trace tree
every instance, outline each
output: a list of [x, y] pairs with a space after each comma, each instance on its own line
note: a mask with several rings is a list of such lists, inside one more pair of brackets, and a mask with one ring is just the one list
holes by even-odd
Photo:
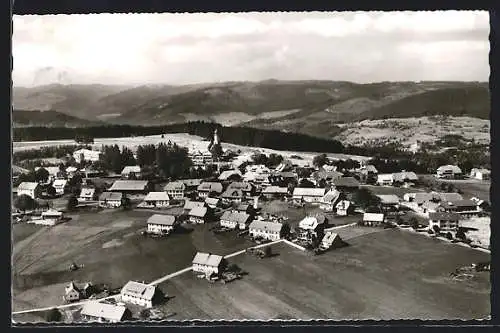
[[291, 229], [289, 224], [286, 222], [285, 221], [282, 225], [282, 227], [280, 233], [280, 238], [285, 238], [285, 239], [289, 237]]
[[62, 320], [62, 313], [56, 308], [52, 308], [46, 312], [45, 318], [47, 322], [58, 322]]
[[72, 195], [68, 200], [67, 205], [67, 209], [68, 211], [72, 211], [76, 210], [76, 208], [78, 204], [78, 200], [76, 196], [77, 195]]
[[49, 172], [44, 168], [39, 168], [39, 169], [35, 171], [35, 180], [38, 182], [45, 182], [48, 180], [49, 176]]
[[273, 168], [279, 165], [283, 160], [283, 156], [278, 154], [272, 153], [271, 153], [266, 164], [267, 167], [272, 168]]
[[321, 167], [326, 164], [327, 164], [328, 160], [328, 158], [326, 154], [321, 154], [314, 157], [312, 162], [315, 167]]
[[237, 273], [241, 272], [242, 270], [238, 265], [233, 263], [234, 264], [229, 265], [228, 270], [232, 272]]
[[130, 209], [131, 207], [131, 203], [130, 198], [128, 198], [125, 194], [122, 198], [122, 200], [121, 204], [123, 209], [126, 210]]
[[456, 238], [461, 240], [465, 240], [466, 238], [465, 232], [464, 232], [462, 228], [459, 228], [457, 232], [456, 233]]
[[266, 257], [268, 257], [272, 255], [272, 248], [270, 246], [266, 246], [264, 250], [264, 253]]
[[16, 208], [22, 211], [31, 210], [35, 208], [36, 204], [34, 199], [27, 195], [23, 194], [16, 198], [14, 205]]
[[439, 226], [438, 225], [434, 225], [433, 228], [432, 228], [436, 235], [439, 235], [441, 231]]
[[446, 238], [450, 240], [454, 239], [453, 238], [452, 234], [450, 233], [452, 232], [447, 232], [446, 234]]
[[418, 229], [419, 225], [417, 218], [413, 217], [412, 217], [409, 222], [411, 227], [416, 230]]
[[48, 186], [46, 190], [47, 195], [50, 197], [55, 197], [56, 195], [56, 189], [52, 186]]
[[354, 193], [353, 198], [354, 203], [358, 206], [362, 208], [365, 208], [375, 206], [379, 206], [380, 204], [380, 198], [376, 196], [369, 190], [365, 188], [360, 188]]
[[255, 164], [261, 164], [266, 165], [268, 162], [268, 158], [266, 154], [260, 153], [254, 153], [256, 154], [252, 155], [252, 160], [253, 160]]
[[315, 187], [314, 183], [309, 180], [305, 178], [303, 179], [301, 179], [299, 183], [299, 187], [308, 188], [313, 188]]

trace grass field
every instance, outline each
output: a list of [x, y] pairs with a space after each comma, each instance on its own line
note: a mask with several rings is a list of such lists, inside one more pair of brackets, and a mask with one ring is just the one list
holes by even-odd
[[[450, 279], [449, 274], [457, 268], [478, 261], [489, 260], [489, 255], [481, 252], [398, 230], [383, 230], [362, 235], [370, 230], [359, 227], [341, 229], [350, 246], [314, 257], [284, 244], [273, 246], [277, 256], [262, 260], [245, 255], [230, 258], [230, 263], [235, 263], [249, 273], [240, 280], [224, 285], [197, 279], [188, 273], [159, 285], [173, 299], [163, 306], [165, 312], [176, 313], [171, 319], [311, 319], [315, 318], [344, 319], [460, 319], [487, 318], [490, 313], [490, 292], [489, 273], [479, 273], [472, 280], [459, 282]], [[358, 235], [352, 234], [353, 229], [357, 231]]]
[[436, 178], [432, 175], [423, 175], [422, 178], [432, 182], [452, 184], [463, 192], [463, 196], [467, 199], [473, 197], [477, 197], [483, 200], [490, 201], [490, 190], [491, 182], [474, 179], [454, 180], [441, 180]]

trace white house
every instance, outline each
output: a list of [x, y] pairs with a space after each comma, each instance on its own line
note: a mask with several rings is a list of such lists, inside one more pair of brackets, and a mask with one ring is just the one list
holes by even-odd
[[202, 206], [203, 207], [195, 207], [190, 210], [188, 214], [190, 222], [198, 224], [201, 224], [205, 223], [207, 214], [207, 208]]
[[99, 197], [99, 201], [98, 203], [99, 207], [108, 208], [117, 208], [121, 206], [122, 202], [123, 194], [119, 192], [103, 192]]
[[462, 175], [462, 171], [458, 166], [452, 165], [443, 165], [445, 166], [441, 166], [437, 169], [436, 174], [437, 178], [452, 179], [460, 178]]
[[67, 302], [72, 302], [80, 300], [81, 296], [81, 292], [79, 288], [73, 283], [75, 282], [70, 282], [65, 288], [64, 297], [63, 295], [63, 300]]
[[383, 209], [390, 210], [395, 210], [399, 208], [399, 206], [400, 200], [398, 196], [394, 194], [382, 194], [380, 195], [376, 195], [380, 200], [380, 205], [381, 205]]
[[215, 182], [204, 182], [199, 185], [197, 189], [199, 197], [204, 198], [208, 197], [210, 193], [214, 192], [219, 195], [223, 192], [223, 187], [221, 183]]
[[17, 195], [19, 196], [23, 195], [27, 195], [34, 199], [38, 198], [42, 192], [41, 187], [37, 182], [23, 182], [18, 186], [17, 191]]
[[168, 234], [173, 231], [177, 223], [177, 220], [175, 216], [171, 215], [153, 214], [147, 221], [147, 230], [149, 233], [160, 234]]
[[87, 201], [91, 201], [95, 200], [96, 196], [96, 192], [95, 188], [91, 188], [86, 187], [82, 188], [80, 194], [78, 198], [78, 201], [82, 201], [83, 202]]
[[67, 180], [65, 179], [56, 179], [52, 184], [56, 191], [56, 195], [63, 195], [65, 191], [66, 183], [67, 185]]
[[268, 199], [280, 199], [285, 197], [288, 193], [288, 188], [286, 187], [272, 186], [268, 186], [261, 191], [262, 195]]
[[169, 182], [169, 183], [165, 185], [164, 190], [172, 199], [178, 200], [184, 198], [186, 187], [185, 183], [181, 181], [176, 181], [174, 182]]
[[377, 226], [381, 225], [384, 221], [384, 214], [380, 213], [364, 213], [363, 218], [363, 224], [367, 226]]
[[116, 180], [113, 184], [109, 189], [109, 191], [113, 192], [125, 192], [133, 194], [142, 194], [146, 193], [149, 187], [149, 182], [145, 180]]
[[80, 149], [75, 151], [74, 151], [72, 155], [76, 162], [81, 163], [85, 161], [88, 161], [95, 162], [100, 160], [102, 153], [99, 151], [92, 150], [86, 149]]
[[377, 184], [383, 186], [392, 186], [394, 182], [394, 179], [393, 174], [378, 174], [377, 177]]
[[491, 171], [483, 168], [473, 168], [470, 173], [470, 177], [473, 178], [481, 180], [489, 180], [491, 177]]
[[125, 166], [121, 172], [121, 176], [125, 178], [128, 178], [133, 175], [136, 177], [139, 177], [141, 173], [141, 167], [137, 165], [133, 165], [135, 166]]
[[451, 231], [455, 231], [458, 229], [460, 217], [460, 214], [456, 213], [436, 212], [430, 212], [429, 215], [429, 229], [433, 230], [434, 226], [439, 227], [441, 231], [446, 232]]
[[157, 291], [155, 286], [149, 285], [142, 283], [134, 281], [129, 281], [121, 290], [121, 298], [123, 302], [131, 303], [148, 308], [152, 307], [154, 302], [154, 298]]
[[250, 216], [249, 214], [245, 212], [233, 211], [225, 211], [221, 217], [220, 220], [220, 225], [227, 228], [234, 229], [238, 228], [241, 230], [247, 229], [246, 228], [249, 222]]
[[50, 208], [49, 210], [42, 212], [40, 220], [32, 220], [33, 223], [38, 224], [53, 226], [62, 222], [64, 218], [63, 214], [62, 212], [51, 209]]
[[326, 219], [324, 215], [319, 215], [315, 216], [307, 216], [299, 222], [298, 228], [299, 230], [298, 234], [298, 238], [304, 240], [308, 241], [314, 238], [319, 238], [323, 237], [323, 232], [326, 223]]
[[320, 244], [320, 248], [325, 249], [338, 248], [344, 246], [345, 244], [338, 234], [334, 232], [335, 229], [330, 228], [324, 230], [324, 235]]
[[140, 207], [145, 208], [161, 208], [168, 207], [170, 202], [170, 200], [169, 195], [165, 192], [149, 192], [145, 197], [143, 201], [140, 205]]
[[326, 211], [333, 211], [336, 204], [340, 197], [340, 192], [334, 189], [330, 189], [321, 199], [319, 208]]
[[125, 306], [103, 303], [96, 301], [91, 301], [85, 303], [80, 313], [82, 317], [88, 321], [94, 321], [102, 323], [116, 323], [122, 321], [131, 319], [132, 315], [130, 311]]
[[220, 199], [216, 198], [212, 198], [208, 197], [205, 200], [205, 204], [210, 208], [214, 209], [218, 207], [220, 203]]
[[337, 203], [336, 208], [336, 214], [339, 216], [346, 216], [349, 214], [349, 210], [351, 206], [351, 202], [347, 200], [341, 200]]
[[298, 187], [294, 189], [293, 194], [293, 200], [298, 201], [302, 200], [306, 202], [313, 203], [320, 203], [322, 198], [324, 197], [326, 190], [327, 189], [321, 188], [302, 188]]
[[280, 239], [280, 235], [282, 227], [282, 224], [280, 223], [266, 221], [254, 220], [249, 226], [249, 232], [250, 236], [254, 237], [261, 237], [268, 240], [274, 241]]
[[195, 256], [192, 262], [192, 268], [193, 272], [198, 273], [202, 273], [208, 276], [215, 274], [219, 274], [222, 269], [224, 260], [223, 256], [213, 254], [198, 252]]

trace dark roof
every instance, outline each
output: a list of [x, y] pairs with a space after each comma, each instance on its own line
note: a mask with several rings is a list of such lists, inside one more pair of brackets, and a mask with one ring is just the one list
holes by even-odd
[[432, 220], [442, 220], [453, 221], [457, 221], [460, 219], [460, 215], [457, 213], [436, 212], [435, 212], [430, 212], [429, 215], [429, 219]]
[[477, 206], [476, 202], [475, 202], [471, 200], [467, 199], [465, 200], [446, 201], [442, 201], [440, 205], [445, 208], [462, 207], [475, 207]]
[[154, 214], [147, 220], [147, 224], [151, 224], [162, 225], [171, 226], [175, 225], [176, 217], [172, 215]]
[[354, 177], [343, 177], [333, 180], [333, 184], [336, 186], [343, 187], [359, 187], [360, 184], [359, 183]]
[[99, 197], [99, 201], [110, 200], [121, 200], [122, 198], [122, 193], [118, 192], [103, 192]]

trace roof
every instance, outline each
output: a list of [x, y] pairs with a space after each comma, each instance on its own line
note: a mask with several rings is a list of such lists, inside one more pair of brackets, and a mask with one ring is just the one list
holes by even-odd
[[207, 212], [207, 208], [205, 207], [193, 207], [189, 212], [189, 216], [199, 217], [203, 217], [205, 216]]
[[322, 243], [325, 243], [330, 245], [333, 244], [333, 243], [337, 237], [340, 238], [340, 236], [336, 233], [330, 232], [326, 232], [322, 240]]
[[189, 210], [190, 210], [196, 207], [202, 207], [204, 206], [204, 202], [200, 202], [196, 201], [186, 200], [184, 204], [184, 209]]
[[428, 209], [426, 210], [430, 211], [435, 211], [439, 205], [438, 203], [433, 202], [429, 201], [425, 201], [424, 203], [423, 201], [422, 208]]
[[96, 189], [95, 188], [87, 187], [86, 188], [82, 188], [80, 192], [80, 196], [91, 196], [95, 193]]
[[239, 198], [243, 196], [243, 192], [241, 189], [235, 188], [228, 188], [222, 195], [222, 197], [227, 198]]
[[164, 190], [165, 191], [184, 191], [186, 186], [184, 182], [180, 181], [176, 181], [174, 182], [170, 182], [165, 185]]
[[18, 187], [17, 189], [20, 190], [32, 190], [37, 189], [35, 188], [39, 186], [39, 184], [35, 182], [22, 182]]
[[202, 191], [215, 192], [222, 193], [223, 189], [223, 187], [221, 183], [215, 182], [204, 182], [200, 184], [197, 189], [198, 191]]
[[378, 174], [377, 176], [377, 180], [390, 180], [390, 181], [394, 180], [394, 178], [393, 174]]
[[60, 170], [61, 169], [57, 166], [47, 166], [45, 167], [35, 167], [35, 171], [36, 171], [42, 168], [48, 171], [49, 175], [56, 175]]
[[219, 203], [220, 199], [216, 198], [212, 198], [208, 197], [205, 199], [205, 203], [209, 205], [217, 205]]
[[99, 197], [99, 201], [121, 201], [123, 196], [122, 193], [116, 192], [103, 192]]
[[16, 165], [12, 165], [12, 173], [15, 174], [22, 174], [20, 173], [28, 174], [30, 172], [29, 170]]
[[323, 196], [322, 201], [324, 203], [334, 203], [339, 198], [340, 194], [340, 192], [334, 189], [330, 190]]
[[463, 200], [463, 196], [458, 193], [455, 193], [451, 192], [449, 193], [439, 193], [437, 194], [442, 201], [458, 201]]
[[133, 165], [135, 166], [125, 166], [122, 171], [121, 174], [134, 173], [140, 173], [141, 171], [141, 167], [137, 165]]
[[279, 176], [285, 178], [296, 178], [297, 176], [297, 174], [293, 172], [289, 171], [290, 172], [280, 172], [274, 176]]
[[343, 177], [336, 179], [332, 182], [335, 186], [346, 187], [359, 187], [360, 184], [359, 183], [354, 177]]
[[228, 189], [240, 189], [244, 191], [251, 191], [253, 187], [253, 186], [251, 183], [247, 182], [232, 182], [228, 187]]
[[288, 188], [286, 187], [272, 186], [268, 186], [261, 192], [264, 194], [284, 194], [288, 193]]
[[374, 173], [378, 173], [378, 171], [375, 166], [374, 166], [370, 164], [368, 165], [367, 165], [361, 168], [362, 171]]
[[89, 153], [90, 154], [100, 154], [103, 152], [96, 150], [91, 150], [84, 148], [80, 149], [79, 149], [73, 152], [73, 154]]
[[69, 166], [66, 168], [66, 172], [75, 172], [79, 169], [73, 166]]
[[350, 206], [351, 202], [347, 200], [342, 200], [338, 202], [336, 206], [337, 209], [348, 209]]
[[91, 301], [85, 303], [81, 311], [81, 315], [99, 318], [103, 318], [112, 321], [121, 321], [125, 314], [127, 309], [125, 306], [113, 305], [114, 304], [101, 303], [97, 301]]
[[487, 169], [483, 168], [473, 168], [471, 171], [471, 173], [477, 173], [479, 172], [485, 174], [491, 174], [491, 171]]
[[469, 199], [467, 199], [465, 200], [446, 201], [442, 201], [440, 204], [440, 206], [444, 208], [463, 207], [468, 207], [472, 206], [476, 207], [477, 205], [477, 203]]
[[384, 218], [384, 214], [380, 213], [364, 213], [363, 217], [363, 221], [381, 222], [383, 222]]
[[62, 212], [52, 209], [50, 209], [41, 213], [42, 217], [45, 216], [62, 216], [63, 214]]
[[326, 190], [323, 188], [304, 188], [296, 187], [293, 192], [293, 196], [319, 196], [323, 197], [325, 194]]
[[67, 180], [65, 179], [57, 179], [51, 184], [55, 187], [56, 186], [65, 186], [67, 182]]
[[176, 217], [172, 215], [155, 214], [148, 218], [147, 223], [148, 224], [154, 224], [159, 225], [172, 226], [174, 225], [176, 221]]
[[238, 170], [226, 170], [221, 173], [218, 178], [220, 180], [225, 180], [232, 176], [233, 175], [237, 175], [241, 177], [242, 175], [240, 171]]
[[454, 173], [462, 173], [462, 171], [458, 166], [452, 165], [442, 165], [444, 166], [440, 166], [437, 170], [437, 172], [441, 172], [450, 171]]
[[198, 186], [202, 183], [202, 179], [183, 179], [185, 180], [180, 180], [187, 186]]
[[312, 176], [317, 180], [324, 179], [336, 179], [342, 177], [343, 175], [342, 173], [337, 171], [332, 171], [321, 170], [313, 172]]
[[393, 176], [394, 181], [397, 181], [402, 182], [405, 180], [415, 181], [418, 180], [418, 176], [413, 172], [409, 172], [403, 171], [405, 172], [394, 173]]
[[152, 300], [156, 291], [156, 287], [155, 286], [147, 285], [146, 284], [134, 281], [130, 281], [121, 289], [121, 294], [132, 295], [130, 296], [139, 297], [148, 300]]
[[435, 200], [439, 200], [441, 199], [439, 195], [436, 193], [415, 193], [414, 196], [414, 201], [418, 204], [422, 204], [428, 201]]
[[251, 207], [253, 207], [249, 204], [246, 204], [240, 203], [236, 208], [237, 211], [246, 211]]
[[109, 190], [112, 191], [143, 191], [147, 188], [148, 181], [142, 180], [116, 180], [113, 184]]
[[220, 219], [222, 220], [234, 222], [239, 223], [243, 223], [247, 222], [250, 217], [250, 215], [244, 212], [236, 211], [225, 211], [221, 217]]
[[398, 204], [400, 200], [398, 196], [393, 194], [389, 194], [387, 195], [376, 195], [381, 201], [381, 203], [386, 204]]
[[145, 196], [144, 201], [167, 201], [170, 199], [167, 193], [165, 192], [150, 192]]
[[206, 265], [209, 266], [214, 267], [218, 267], [221, 263], [223, 259], [223, 256], [213, 254], [198, 252], [195, 256], [192, 262], [194, 264]]
[[429, 219], [432, 220], [440, 220], [453, 221], [457, 221], [460, 219], [460, 215], [457, 213], [436, 212], [435, 212], [430, 212], [429, 215]]
[[255, 229], [269, 231], [280, 232], [282, 228], [282, 224], [280, 223], [265, 221], [254, 220], [254, 221], [250, 223], [249, 228], [250, 229]]
[[313, 230], [317, 228], [317, 227], [325, 222], [325, 218], [322, 214], [318, 216], [308, 216], [303, 219], [299, 222], [299, 228], [304, 229]]

